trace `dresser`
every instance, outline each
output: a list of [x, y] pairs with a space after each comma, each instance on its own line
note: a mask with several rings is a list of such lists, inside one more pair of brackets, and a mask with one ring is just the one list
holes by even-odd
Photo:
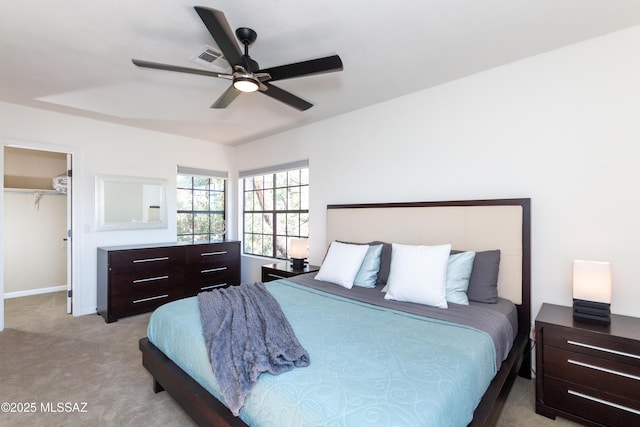
[[97, 261], [97, 312], [109, 323], [124, 317], [151, 311], [163, 304], [177, 299], [197, 295], [200, 291], [240, 284], [240, 241], [222, 241], [192, 244], [169, 243], [165, 244], [134, 245], [103, 247], [98, 248]]
[[554, 419], [558, 416], [590, 426], [621, 426], [640, 425], [640, 319], [626, 316], [612, 315], [610, 326], [573, 320], [572, 308], [544, 303], [535, 321], [536, 351], [536, 412]]

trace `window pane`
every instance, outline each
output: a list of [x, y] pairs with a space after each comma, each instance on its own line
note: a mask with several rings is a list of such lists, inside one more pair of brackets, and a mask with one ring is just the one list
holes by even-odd
[[300, 208], [300, 187], [290, 187], [288, 190], [288, 207], [287, 205], [288, 210], [299, 210]]
[[192, 191], [189, 189], [177, 189], [177, 210], [192, 210]]
[[264, 194], [262, 190], [256, 190], [255, 192], [254, 190], [253, 201], [253, 209], [256, 211], [260, 211], [264, 210], [263, 208], [263, 204]]
[[263, 210], [268, 211], [273, 211], [273, 205], [274, 190], [270, 189], [271, 190], [266, 190], [264, 191]]
[[299, 236], [299, 214], [295, 213], [290, 213], [288, 214], [287, 215], [287, 235], [296, 237]]
[[177, 187], [180, 188], [186, 188], [190, 189], [192, 186], [192, 176], [178, 175], [177, 178]]
[[254, 233], [262, 233], [262, 214], [256, 213], [257, 214], [253, 214], [253, 228], [251, 231]]
[[301, 185], [308, 185], [309, 183], [309, 170], [307, 169], [302, 169], [300, 172], [300, 181]]
[[300, 216], [300, 234], [299, 232], [300, 237], [308, 237], [309, 235], [309, 214], [307, 213], [301, 213]]
[[287, 183], [287, 172], [280, 172], [275, 174], [275, 186], [278, 187], [286, 187]]
[[215, 235], [214, 238], [218, 239], [222, 238], [225, 228], [224, 218], [222, 214], [211, 214], [209, 219], [211, 224], [210, 227], [211, 233]]
[[287, 238], [284, 236], [279, 236], [277, 237], [276, 238], [276, 257], [278, 258], [287, 259]]
[[280, 188], [275, 190], [276, 194], [276, 198], [275, 203], [276, 203], [275, 210], [278, 211], [283, 211], [287, 209], [287, 189], [285, 188]]
[[211, 208], [211, 210], [218, 211], [224, 211], [224, 193], [218, 192], [212, 192], [210, 196], [211, 198], [210, 204]]
[[193, 210], [196, 211], [209, 211], [209, 192], [205, 191], [193, 190], [194, 205]]
[[286, 235], [287, 217], [288, 216], [284, 213], [277, 213], [276, 216], [276, 228], [275, 233], [278, 235]]
[[204, 177], [194, 177], [194, 189], [203, 189], [208, 190], [209, 188], [209, 180], [211, 179]]
[[224, 188], [225, 180], [221, 178], [213, 179], [212, 177], [211, 182], [211, 190], [213, 190], [223, 192]]
[[303, 210], [309, 210], [309, 187], [307, 186], [303, 186], [301, 187], [300, 188], [300, 209]]
[[177, 216], [177, 232], [180, 236], [180, 234], [191, 234], [193, 230], [192, 229], [192, 214], [180, 213]]
[[301, 171], [298, 170], [294, 171], [289, 171], [288, 174], [288, 186], [296, 186], [300, 184], [300, 172]]
[[194, 234], [203, 233], [208, 233], [209, 231], [209, 215], [205, 214], [195, 214], [194, 217]]
[[249, 191], [244, 193], [244, 207], [245, 211], [252, 211], [253, 209], [253, 198], [254, 194], [253, 191]]
[[274, 186], [274, 176], [271, 174], [264, 176], [264, 188], [266, 189], [275, 187]]

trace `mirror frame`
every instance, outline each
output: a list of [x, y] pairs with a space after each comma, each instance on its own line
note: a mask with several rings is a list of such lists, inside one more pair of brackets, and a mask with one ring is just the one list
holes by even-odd
[[[121, 230], [154, 229], [168, 228], [167, 219], [167, 201], [166, 194], [167, 180], [161, 179], [142, 177], [124, 176], [100, 174], [95, 174], [95, 231]], [[159, 220], [150, 222], [140, 221], [133, 219], [130, 221], [107, 221], [105, 217], [106, 210], [105, 201], [105, 185], [109, 183], [134, 184], [147, 185], [155, 185], [160, 186]]]

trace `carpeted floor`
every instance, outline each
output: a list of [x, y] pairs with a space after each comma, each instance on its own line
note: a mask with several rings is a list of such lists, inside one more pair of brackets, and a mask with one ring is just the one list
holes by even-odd
[[[64, 292], [47, 294], [5, 300], [5, 329], [0, 335], [0, 426], [191, 426], [195, 425], [166, 392], [153, 394], [151, 377], [141, 364], [141, 355], [138, 349], [138, 340], [145, 335], [149, 314], [122, 319], [112, 324], [106, 324], [101, 316], [93, 315], [74, 317], [65, 313], [66, 301]], [[499, 422], [498, 426], [562, 426], [574, 424], [562, 419], [553, 420], [534, 414], [534, 382], [517, 378]]]

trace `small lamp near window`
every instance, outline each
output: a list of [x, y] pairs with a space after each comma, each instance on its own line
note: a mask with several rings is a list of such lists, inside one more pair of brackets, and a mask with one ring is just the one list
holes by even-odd
[[611, 268], [609, 262], [578, 260], [574, 260], [573, 265], [573, 317], [577, 320], [583, 320], [606, 324], [610, 324], [611, 282]]
[[290, 244], [290, 256], [292, 263], [293, 270], [294, 269], [300, 270], [303, 269], [305, 264], [305, 260], [308, 252], [307, 239], [292, 238]]

